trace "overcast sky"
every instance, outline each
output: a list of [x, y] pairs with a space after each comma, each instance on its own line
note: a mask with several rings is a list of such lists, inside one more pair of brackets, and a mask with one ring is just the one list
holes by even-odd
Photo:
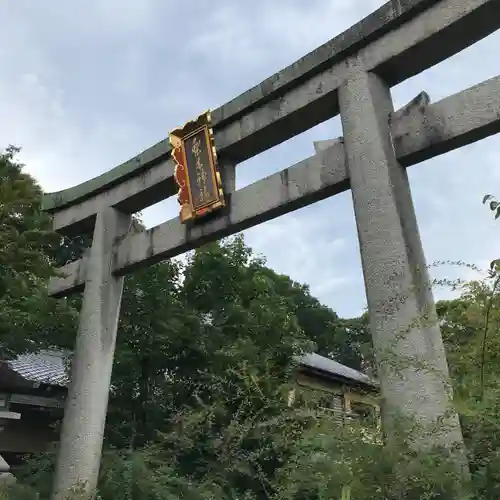
[[[23, 147], [22, 159], [47, 192], [62, 189], [99, 175], [167, 136], [168, 132], [207, 109], [216, 108], [328, 40], [385, 3], [381, 0], [252, 0], [171, 2], [167, 0], [53, 0], [46, 2], [30, 0], [8, 0], [0, 3], [0, 149], [11, 143]], [[417, 213], [428, 262], [454, 260], [482, 265], [500, 255], [500, 231], [481, 202], [484, 194], [492, 192], [500, 196], [500, 140], [498, 136], [415, 166], [409, 170]], [[365, 307], [365, 295], [350, 191], [247, 231], [245, 240], [260, 254], [264, 255], [272, 268], [310, 286], [313, 294], [344, 317], [358, 315]], [[425, 89], [433, 102], [500, 73], [500, 44], [500, 31], [443, 63], [392, 89], [397, 109]], [[312, 142], [342, 135], [338, 117], [238, 166], [238, 189], [313, 154]], [[142, 213], [148, 228], [176, 216], [179, 208], [173, 198]], [[471, 278], [477, 275], [457, 267], [431, 267], [433, 276]], [[438, 298], [446, 296], [440, 288], [435, 293]]]

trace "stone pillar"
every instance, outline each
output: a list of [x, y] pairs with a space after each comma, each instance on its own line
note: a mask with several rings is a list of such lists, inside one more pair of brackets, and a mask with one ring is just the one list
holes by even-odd
[[235, 192], [236, 188], [235, 189], [236, 171], [236, 166], [234, 162], [228, 159], [219, 158], [219, 169], [221, 176], [223, 190], [225, 195], [230, 195]]
[[92, 499], [94, 497], [100, 465], [103, 438], [119, 314], [124, 278], [112, 276], [113, 252], [113, 243], [117, 238], [126, 234], [130, 227], [131, 216], [122, 214], [111, 207], [97, 215], [92, 244], [89, 257], [85, 287], [74, 356], [72, 361], [71, 382], [66, 403], [54, 483], [53, 500], [66, 499], [67, 493], [74, 489], [82, 486]]
[[0, 455], [0, 473], [7, 473], [10, 471], [10, 467], [9, 465], [3, 457], [3, 456]]
[[10, 467], [9, 465], [4, 458], [0, 454], [0, 487], [5, 485], [14, 483], [16, 480], [12, 473], [8, 472], [10, 471]]
[[452, 404], [452, 394], [447, 363], [412, 200], [406, 171], [396, 159], [389, 126], [389, 117], [393, 109], [389, 87], [377, 75], [363, 71], [358, 62], [353, 62], [349, 78], [339, 90], [339, 100], [347, 163], [354, 206], [369, 311], [370, 323], [381, 385], [383, 404], [382, 415], [385, 434], [390, 438], [396, 428], [397, 416], [408, 417], [417, 425], [405, 435], [420, 447], [443, 445], [449, 448], [456, 445], [463, 465], [463, 441], [457, 415]]

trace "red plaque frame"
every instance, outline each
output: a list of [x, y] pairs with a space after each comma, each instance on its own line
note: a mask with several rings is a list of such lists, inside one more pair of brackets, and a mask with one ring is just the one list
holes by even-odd
[[188, 122], [182, 127], [176, 129], [169, 133], [169, 140], [172, 147], [171, 154], [174, 164], [174, 177], [179, 188], [178, 195], [178, 201], [181, 206], [180, 219], [182, 223], [199, 218], [225, 206], [225, 202], [220, 173], [217, 167], [217, 155], [213, 135], [210, 111], [207, 111], [194, 120]]

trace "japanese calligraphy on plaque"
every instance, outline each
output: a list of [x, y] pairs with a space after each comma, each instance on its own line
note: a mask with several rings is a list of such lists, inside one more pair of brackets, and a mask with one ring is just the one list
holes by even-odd
[[206, 111], [195, 120], [189, 122], [181, 128], [176, 129], [169, 134], [169, 138], [172, 148], [171, 154], [175, 165], [174, 176], [179, 189], [178, 200], [181, 206], [180, 215], [181, 223], [198, 218], [224, 206], [225, 203], [220, 174], [217, 168], [217, 157], [211, 125], [210, 111]]

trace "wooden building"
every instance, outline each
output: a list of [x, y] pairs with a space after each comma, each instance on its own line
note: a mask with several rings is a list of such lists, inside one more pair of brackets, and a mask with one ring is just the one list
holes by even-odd
[[341, 364], [332, 359], [314, 353], [310, 353], [297, 359], [298, 365], [296, 376], [297, 387], [289, 397], [290, 405], [299, 391], [314, 391], [320, 408], [331, 413], [333, 418], [343, 422], [350, 419], [369, 419], [377, 426], [379, 418], [379, 385], [377, 381], [365, 374]]
[[[13, 471], [21, 463], [25, 454], [40, 452], [46, 449], [51, 442], [57, 441], [59, 430], [56, 426], [63, 414], [68, 381], [67, 361], [69, 353], [63, 353], [59, 351], [44, 351], [37, 354], [25, 354], [10, 362], [0, 362], [0, 456], [0, 473], [9, 469]], [[365, 374], [347, 367], [331, 359], [312, 353], [296, 359], [298, 364], [296, 376], [297, 387], [290, 395], [288, 404], [292, 404], [298, 391], [313, 391], [317, 394], [320, 407], [325, 411], [331, 412], [333, 418], [343, 421], [349, 418], [364, 417], [377, 414], [378, 402], [378, 384]], [[6, 464], [2, 467], [2, 457]]]
[[12, 361], [6, 361], [0, 362], [0, 402], [3, 406], [0, 415], [0, 454], [13, 470], [21, 463], [24, 455], [28, 453], [35, 453], [45, 450], [50, 443], [58, 439], [57, 423], [63, 415], [68, 380], [64, 354], [59, 351], [45, 351], [38, 354], [29, 354], [23, 355]]

